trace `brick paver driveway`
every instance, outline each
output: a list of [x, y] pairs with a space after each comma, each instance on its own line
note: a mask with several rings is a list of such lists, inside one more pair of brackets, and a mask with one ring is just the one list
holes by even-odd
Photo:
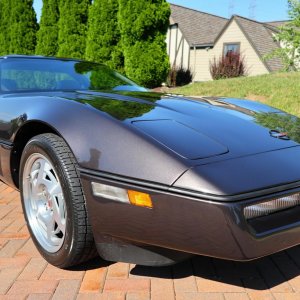
[[121, 299], [132, 300], [157, 299], [162, 300], [175, 299], [179, 300], [210, 299], [236, 300], [245, 299], [300, 299], [300, 248], [298, 247], [249, 263], [238, 263], [202, 257], [196, 257], [191, 260], [171, 267], [159, 268], [142, 267], [123, 263], [108, 263], [97, 259], [68, 271], [58, 269], [48, 264], [39, 254], [33, 245], [28, 233], [23, 217], [18, 193], [0, 182], [0, 299], [63, 299]]

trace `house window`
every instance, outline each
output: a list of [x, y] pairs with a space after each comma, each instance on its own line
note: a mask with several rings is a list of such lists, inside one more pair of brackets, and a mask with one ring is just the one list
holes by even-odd
[[224, 56], [226, 56], [230, 53], [239, 53], [240, 51], [240, 43], [228, 43], [224, 44]]

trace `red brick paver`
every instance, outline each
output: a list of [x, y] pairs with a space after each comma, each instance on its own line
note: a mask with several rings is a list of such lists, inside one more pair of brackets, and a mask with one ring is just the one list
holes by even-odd
[[247, 263], [240, 263], [198, 256], [190, 260], [171, 267], [157, 268], [144, 267], [123, 263], [111, 263], [105, 262], [98, 258], [85, 264], [67, 271], [58, 269], [47, 263], [40, 255], [29, 236], [23, 216], [18, 193], [4, 184], [0, 182], [0, 299], [25, 299], [29, 300], [56, 299], [70, 299], [87, 300], [91, 299], [108, 300], [199, 300], [255, 300], [282, 300], [289, 299], [300, 300], [300, 245], [290, 249], [256, 261]]

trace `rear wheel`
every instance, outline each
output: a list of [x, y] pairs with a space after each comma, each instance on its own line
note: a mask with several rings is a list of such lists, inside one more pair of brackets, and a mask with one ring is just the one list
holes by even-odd
[[75, 158], [64, 140], [56, 135], [52, 134], [43, 134], [32, 138], [26, 145], [22, 155], [20, 169], [20, 187], [23, 210], [32, 239], [41, 254], [49, 263], [62, 268], [66, 268], [83, 262], [95, 256], [96, 252], [93, 237], [86, 207], [85, 198], [83, 192]]

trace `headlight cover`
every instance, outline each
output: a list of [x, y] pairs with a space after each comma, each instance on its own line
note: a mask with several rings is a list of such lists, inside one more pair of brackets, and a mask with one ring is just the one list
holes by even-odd
[[245, 217], [247, 220], [268, 215], [289, 208], [299, 205], [300, 205], [300, 193], [296, 193], [298, 194], [293, 194], [291, 195], [278, 198], [268, 201], [253, 205], [245, 207], [244, 209], [244, 213]]

